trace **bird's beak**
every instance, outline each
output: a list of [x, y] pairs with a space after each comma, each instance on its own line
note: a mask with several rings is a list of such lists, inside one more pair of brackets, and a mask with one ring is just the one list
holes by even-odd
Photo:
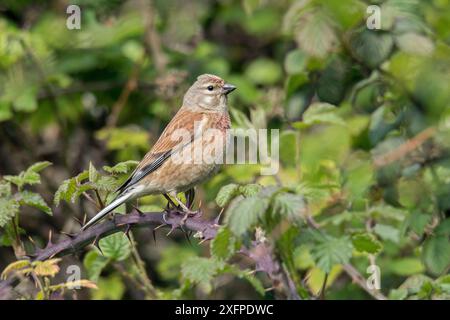
[[236, 86], [232, 85], [233, 84], [226, 83], [223, 87], [223, 93], [226, 95], [230, 93], [236, 89]]

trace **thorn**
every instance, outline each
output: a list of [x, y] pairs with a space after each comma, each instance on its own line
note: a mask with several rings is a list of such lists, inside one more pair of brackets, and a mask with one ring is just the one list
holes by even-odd
[[165, 226], [167, 224], [160, 224], [160, 225], [154, 228], [153, 230], [155, 231]]
[[152, 231], [153, 239], [156, 245], [156, 229], [153, 229]]
[[171, 227], [171, 230], [165, 235], [168, 236], [176, 229], [176, 225], [175, 228], [173, 224]]
[[50, 228], [49, 233], [47, 247], [51, 245], [52, 245], [52, 231]]
[[206, 239], [201, 239], [203, 240], [199, 241], [199, 245], [203, 244], [204, 242], [208, 240], [209, 239], [204, 238]]
[[137, 212], [140, 216], [144, 215], [144, 214], [138, 207], [133, 205], [133, 207]]
[[75, 234], [69, 233], [64, 231], [60, 231], [60, 233], [67, 236], [72, 239], [77, 235]]
[[130, 235], [131, 228], [131, 224], [127, 224], [125, 229], [124, 232], [124, 233], [128, 239], [131, 245], [132, 243], [133, 245], [133, 242]]
[[99, 244], [99, 240], [100, 240], [98, 235], [97, 235], [94, 240], [92, 244], [93, 245], [98, 249], [103, 256], [104, 256], [104, 254]]
[[252, 276], [258, 272], [255, 270], [251, 270], [246, 273], [250, 276]]
[[35, 246], [36, 246], [36, 244], [34, 240], [33, 240], [31, 236], [28, 236], [29, 239], [31, 243]]
[[87, 215], [85, 212], [84, 214], [82, 226], [84, 226], [86, 224], [87, 220]]
[[220, 211], [218, 216], [214, 219], [214, 223], [218, 225], [220, 221], [221, 216], [224, 211], [224, 209], [223, 207]]
[[78, 219], [77, 217], [73, 216], [71, 217], [81, 226], [83, 226], [83, 222]]

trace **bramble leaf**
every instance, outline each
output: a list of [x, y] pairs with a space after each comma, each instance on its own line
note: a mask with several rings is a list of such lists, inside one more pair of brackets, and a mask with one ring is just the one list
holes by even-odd
[[28, 191], [23, 191], [18, 195], [20, 196], [20, 200], [19, 201], [21, 205], [27, 205], [38, 209], [48, 214], [48, 215], [52, 215], [52, 212], [50, 208], [45, 201], [39, 194]]
[[352, 236], [352, 243], [355, 249], [359, 251], [360, 252], [362, 252], [370, 254], [376, 254], [380, 253], [383, 247], [381, 243], [376, 238], [373, 234], [367, 233], [359, 233]]
[[131, 252], [130, 243], [128, 239], [125, 234], [121, 233], [115, 233], [104, 238], [99, 241], [99, 245], [104, 256], [111, 259], [115, 261], [122, 261], [128, 258]]
[[236, 249], [236, 245], [237, 239], [233, 235], [230, 230], [226, 227], [221, 227], [217, 233], [216, 237], [211, 241], [211, 252], [213, 256], [219, 259], [226, 260], [231, 257], [234, 253]]
[[237, 199], [231, 204], [227, 212], [226, 221], [230, 229], [236, 236], [240, 236], [250, 229], [250, 227], [254, 226], [267, 210], [269, 203], [268, 199], [261, 199], [257, 197], [248, 197], [250, 198]]

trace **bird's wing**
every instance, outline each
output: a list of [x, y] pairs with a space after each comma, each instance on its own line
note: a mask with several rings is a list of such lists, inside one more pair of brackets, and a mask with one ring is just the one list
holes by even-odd
[[195, 124], [204, 122], [204, 114], [197, 112], [192, 112], [188, 110], [180, 109], [164, 130], [158, 140], [150, 151], [145, 156], [131, 175], [117, 190], [118, 192], [122, 193], [130, 187], [134, 185], [148, 175], [156, 170], [175, 152], [184, 147], [181, 143], [184, 137], [177, 136], [173, 136], [173, 133], [178, 130], [184, 130], [178, 132], [189, 134], [189, 143], [193, 140], [196, 134], [195, 132], [196, 128]]

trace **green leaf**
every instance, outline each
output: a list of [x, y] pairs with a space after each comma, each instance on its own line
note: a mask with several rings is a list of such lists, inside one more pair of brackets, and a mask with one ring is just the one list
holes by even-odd
[[239, 188], [240, 187], [236, 184], [228, 184], [228, 185], [221, 187], [221, 188], [218, 193], [215, 200], [218, 206], [223, 207], [229, 202], [238, 194], [237, 192]]
[[35, 110], [37, 109], [36, 88], [30, 86], [30, 87], [25, 88], [21, 93], [15, 100], [13, 103], [14, 107], [15, 110], [20, 111], [30, 112]]
[[257, 184], [246, 184], [248, 185], [240, 186], [239, 187], [239, 192], [246, 197], [250, 197], [255, 196], [260, 192], [262, 188], [261, 185]]
[[188, 246], [181, 246], [177, 244], [164, 246], [164, 250], [161, 251], [161, 255], [158, 261], [156, 268], [159, 274], [163, 280], [170, 281], [175, 281], [179, 279], [182, 264], [189, 258], [197, 255], [194, 247]]
[[299, 47], [310, 56], [321, 58], [326, 57], [333, 49], [336, 45], [338, 41], [333, 25], [332, 19], [321, 10], [305, 10], [305, 15], [304, 13], [296, 24], [295, 35], [295, 39]]
[[282, 71], [281, 67], [277, 63], [272, 60], [264, 58], [259, 58], [261, 59], [254, 60], [247, 68], [245, 72], [246, 76], [255, 83], [258, 84], [268, 85], [273, 84], [280, 80], [282, 75]]
[[3, 227], [12, 220], [19, 211], [19, 204], [17, 200], [9, 198], [0, 198], [0, 227]]
[[44, 161], [42, 162], [38, 162], [29, 167], [27, 170], [28, 171], [36, 172], [37, 173], [50, 166], [52, 163], [48, 161]]
[[330, 104], [326, 103], [313, 103], [305, 112], [303, 116], [303, 120], [300, 124], [304, 126], [310, 126], [314, 124], [333, 124], [346, 126], [345, 121], [336, 113], [337, 109], [336, 107]]
[[92, 290], [91, 292], [93, 300], [120, 300], [122, 297], [126, 289], [123, 279], [117, 274], [112, 274], [107, 277], [103, 277], [99, 278], [97, 285], [99, 290]]
[[424, 271], [424, 267], [420, 259], [414, 258], [403, 258], [392, 261], [391, 262], [389, 266], [390, 270], [394, 273], [401, 276], [408, 276], [410, 275], [422, 273]]
[[31, 185], [38, 184], [42, 181], [40, 181], [40, 175], [37, 173], [39, 172], [50, 165], [51, 165], [51, 163], [47, 161], [43, 161], [45, 162], [38, 162], [34, 164], [18, 175], [16, 176], [5, 176], [4, 179], [18, 186], [19, 190], [20, 189], [25, 185], [27, 184]]
[[332, 59], [323, 72], [318, 82], [317, 94], [321, 101], [333, 104], [339, 104], [344, 97], [345, 93], [346, 78], [350, 68], [349, 64], [344, 61], [345, 60], [334, 58], [336, 59]]
[[434, 49], [434, 45], [432, 41], [427, 37], [423, 35], [412, 32], [406, 32], [395, 37], [395, 41], [397, 45], [401, 50], [411, 54], [415, 54], [423, 56], [428, 56], [432, 53]]
[[20, 199], [20, 204], [22, 205], [26, 205], [37, 208], [38, 209], [48, 214], [48, 215], [52, 215], [52, 212], [44, 200], [39, 194], [28, 191], [23, 191], [19, 193]]
[[296, 74], [301, 73], [304, 69], [306, 64], [307, 58], [304, 53], [299, 50], [291, 50], [286, 56], [284, 64], [285, 69], [288, 74]]
[[105, 268], [109, 261], [108, 259], [100, 255], [97, 250], [92, 250], [88, 252], [84, 258], [83, 263], [85, 267], [88, 272], [88, 278], [93, 281], [97, 282], [102, 271]]
[[326, 234], [322, 234], [317, 231], [312, 231], [312, 236], [314, 240], [314, 244], [311, 250], [311, 254], [317, 265], [320, 269], [326, 273], [329, 273], [334, 265], [339, 264], [344, 264], [348, 263], [352, 255], [352, 249], [353, 249], [351, 241], [346, 237], [336, 238]]
[[96, 169], [94, 165], [93, 165], [91, 161], [89, 164], [89, 181], [93, 183], [94, 183], [98, 180], [99, 176], [99, 174]]
[[11, 111], [11, 107], [10, 103], [6, 102], [1, 102], [0, 100], [0, 122], [8, 120], [13, 116], [13, 113]]
[[410, 227], [412, 231], [416, 233], [417, 235], [422, 236], [425, 230], [425, 228], [430, 221], [431, 217], [432, 216], [428, 214], [424, 214], [417, 210], [414, 210], [408, 220], [409, 227]]
[[104, 238], [99, 241], [99, 245], [102, 252], [105, 257], [115, 261], [122, 261], [128, 258], [131, 252], [130, 243], [128, 239], [125, 234], [121, 233], [115, 233]]
[[305, 210], [305, 201], [303, 197], [299, 195], [290, 193], [277, 193], [272, 202], [272, 207], [275, 214], [279, 214], [281, 216], [289, 219], [293, 221], [298, 220], [303, 217], [303, 214]]
[[450, 265], [450, 242], [448, 236], [440, 234], [436, 234], [436, 235], [429, 237], [425, 242], [423, 247], [422, 256], [423, 261], [427, 268], [431, 273], [435, 275], [439, 275], [445, 271]]
[[368, 66], [372, 68], [376, 67], [382, 63], [383, 61], [387, 59], [393, 47], [394, 43], [392, 36], [388, 33], [380, 31], [374, 30], [370, 30], [363, 28], [361, 32], [354, 34], [351, 39], [351, 47], [354, 52], [356, 57], [362, 61]]
[[184, 262], [182, 266], [182, 273], [183, 277], [191, 281], [195, 284], [200, 284], [208, 291], [212, 290], [210, 283], [211, 281], [218, 273], [224, 266], [224, 262], [214, 259], [210, 258], [196, 257], [191, 257]]
[[376, 254], [380, 253], [383, 247], [381, 243], [376, 238], [373, 234], [367, 233], [360, 233], [353, 236], [352, 237], [352, 243], [354, 247], [357, 251], [366, 253], [371, 254]]
[[41, 182], [40, 179], [40, 175], [37, 173], [33, 171], [27, 171], [29, 170], [25, 171], [22, 177], [21, 184], [22, 185], [28, 184], [31, 185], [39, 184]]
[[362, 153], [355, 153], [349, 156], [347, 160], [348, 165], [346, 167], [344, 173], [345, 182], [344, 187], [350, 201], [356, 201], [365, 197], [371, 185], [374, 183], [375, 177], [373, 165], [369, 155], [361, 152]]
[[77, 187], [75, 179], [71, 178], [71, 179], [64, 180], [62, 184], [60, 185], [55, 194], [54, 201], [55, 205], [57, 206], [60, 204], [61, 200], [65, 200], [66, 202], [70, 202], [72, 201], [72, 197], [76, 191]]
[[397, 243], [399, 242], [400, 234], [399, 230], [389, 225], [379, 224], [378, 222], [374, 228], [374, 232], [384, 240], [389, 240], [393, 242]]
[[236, 239], [231, 232], [227, 227], [222, 226], [218, 231], [216, 236], [211, 242], [211, 252], [213, 256], [219, 259], [226, 260], [230, 258], [234, 254], [236, 250]]
[[438, 225], [434, 230], [434, 234], [438, 236], [450, 237], [450, 218], [447, 218]]
[[108, 192], [112, 192], [116, 190], [119, 185], [118, 181], [113, 177], [111, 176], [100, 176], [97, 180], [93, 185], [93, 187], [99, 190]]
[[130, 160], [129, 161], [121, 162], [117, 164], [112, 167], [107, 166], [103, 166], [103, 169], [107, 172], [113, 174], [125, 174], [129, 172], [136, 167], [139, 162], [138, 161]]
[[408, 290], [403, 288], [398, 288], [400, 289], [392, 289], [389, 294], [389, 299], [392, 300], [403, 300], [407, 298], [408, 294]]
[[11, 184], [5, 181], [1, 181], [0, 179], [0, 197], [10, 197], [11, 195]]
[[269, 203], [268, 199], [262, 199], [255, 197], [250, 197], [248, 198], [240, 199], [232, 203], [229, 208], [227, 212], [226, 222], [227, 222], [230, 229], [236, 236], [241, 236], [248, 230], [257, 223], [258, 219], [262, 217], [266, 211]]
[[431, 278], [422, 274], [416, 274], [407, 278], [404, 282], [398, 289], [405, 289], [407, 290], [409, 295], [412, 294], [417, 294], [421, 289], [424, 285], [432, 280]]

